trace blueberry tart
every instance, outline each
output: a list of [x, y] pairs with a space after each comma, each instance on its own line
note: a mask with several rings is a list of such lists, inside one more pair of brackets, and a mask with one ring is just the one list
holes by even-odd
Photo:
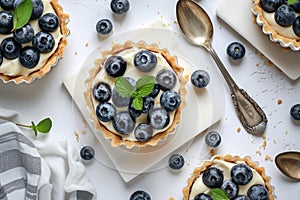
[[13, 82], [17, 84], [24, 82], [25, 83], [29, 83], [37, 78], [41, 78], [50, 71], [50, 70], [57, 62], [59, 58], [63, 57], [65, 47], [67, 43], [66, 38], [69, 32], [66, 24], [69, 19], [69, 15], [63, 12], [63, 9], [57, 0], [31, 0], [33, 8], [28, 23], [21, 27], [14, 29], [14, 16], [19, 5], [21, 6], [22, 1], [1, 1], [0, 4], [0, 55], [0, 78], [4, 83], [9, 82]]
[[288, 0], [253, 0], [252, 11], [256, 17], [256, 23], [261, 26], [264, 34], [268, 35], [272, 42], [278, 42], [282, 47], [289, 48], [294, 51], [300, 51], [300, 1], [296, 1], [296, 2], [292, 4], [288, 4]]
[[187, 186], [183, 190], [184, 195], [183, 200], [212, 199], [212, 196], [215, 190], [223, 190], [228, 199], [255, 199], [274, 200], [275, 198], [273, 191], [273, 188], [270, 183], [270, 178], [265, 173], [265, 169], [254, 162], [248, 157], [233, 156], [228, 154], [224, 156], [217, 155], [206, 161], [204, 161], [200, 167], [195, 168], [191, 176], [187, 182]]
[[176, 57], [169, 54], [167, 50], [158, 48], [156, 44], [148, 45], [143, 42], [134, 43], [128, 40], [125, 44], [114, 44], [111, 49], [103, 52], [99, 59], [95, 60], [95, 65], [89, 72], [90, 76], [86, 81], [87, 89], [84, 94], [85, 98], [90, 114], [90, 118], [95, 125], [95, 129], [101, 131], [106, 139], [111, 140], [111, 145], [114, 147], [124, 146], [130, 150], [134, 147], [141, 148], [147, 146], [156, 146], [158, 142], [167, 138], [170, 134], [175, 133], [175, 126], [180, 122], [182, 110], [185, 106], [185, 101], [186, 91], [185, 86], [187, 81], [182, 76], [183, 68], [178, 66]]

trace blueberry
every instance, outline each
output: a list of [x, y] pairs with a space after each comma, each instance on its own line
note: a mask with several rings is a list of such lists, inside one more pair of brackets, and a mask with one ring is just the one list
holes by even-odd
[[40, 54], [37, 50], [30, 46], [27, 46], [23, 48], [20, 53], [19, 58], [20, 63], [26, 68], [30, 69], [35, 67], [38, 63], [40, 58]]
[[130, 102], [128, 107], [128, 111], [130, 115], [132, 118], [136, 118], [140, 116], [142, 114], [142, 110], [138, 110], [134, 108], [132, 101], [132, 99], [130, 99]]
[[293, 30], [295, 34], [299, 37], [300, 37], [300, 16], [298, 16], [293, 24]]
[[94, 158], [95, 153], [94, 149], [90, 146], [85, 146], [81, 148], [80, 153], [81, 158], [85, 160], [90, 160]]
[[105, 69], [109, 76], [116, 77], [123, 76], [126, 70], [127, 66], [127, 64], [125, 60], [120, 56], [110, 56], [106, 61], [104, 65], [105, 67]]
[[101, 102], [97, 105], [96, 110], [96, 115], [98, 119], [99, 120], [103, 122], [109, 122], [109, 121], [113, 120], [113, 119], [115, 115], [116, 111], [115, 106], [108, 102]]
[[277, 9], [278, 8], [281, 6], [281, 0], [260, 0], [260, 4], [263, 10], [269, 13], [275, 12]]
[[151, 110], [149, 109], [152, 109], [154, 105], [154, 100], [153, 98], [149, 96], [145, 96], [144, 98], [143, 96], [143, 100], [142, 113], [147, 113]]
[[221, 141], [221, 137], [219, 133], [215, 131], [212, 131], [208, 132], [205, 136], [205, 142], [209, 147], [213, 147], [214, 148], [220, 145]]
[[7, 37], [9, 38], [5, 38], [1, 43], [1, 50], [4, 57], [8, 59], [14, 59], [18, 57], [22, 47], [21, 46], [19, 43], [17, 43], [13, 37]]
[[194, 200], [213, 200], [211, 196], [207, 194], [203, 193], [199, 193], [201, 194], [197, 194], [194, 198]]
[[282, 26], [289, 26], [293, 24], [295, 22], [296, 18], [296, 14], [295, 12], [290, 6], [286, 5], [281, 5], [276, 11], [274, 15], [274, 20], [275, 18], [276, 23]]
[[54, 37], [49, 33], [41, 31], [37, 33], [36, 33], [32, 41], [32, 43], [33, 47], [39, 51], [39, 52], [43, 53], [47, 53], [51, 51], [54, 47], [55, 43]]
[[174, 88], [176, 84], [177, 80], [176, 75], [170, 70], [160, 70], [157, 75], [156, 77], [156, 81], [159, 85], [161, 90], [169, 90]]
[[169, 165], [170, 168], [176, 170], [180, 169], [184, 166], [185, 162], [184, 158], [181, 154], [175, 153], [177, 154], [173, 154], [170, 156], [168, 161]]
[[237, 196], [238, 192], [239, 192], [239, 188], [238, 185], [236, 185], [233, 181], [229, 180], [225, 180], [222, 184], [221, 187], [222, 191], [223, 189], [227, 195], [228, 198], [231, 199]]
[[140, 71], [145, 73], [149, 72], [153, 70], [157, 64], [157, 59], [155, 54], [147, 50], [141, 50], [135, 55], [134, 60], [134, 64], [136, 68]]
[[[114, 104], [118, 107], [123, 107], [127, 106], [131, 103], [130, 100], [132, 99], [128, 98], [125, 98], [121, 96], [119, 92], [118, 92], [116, 88], [114, 88], [112, 94], [112, 100]], [[129, 77], [125, 77], [130, 83], [132, 86], [136, 88], [136, 85], [135, 80]]]
[[134, 121], [131, 117], [129, 113], [130, 112], [125, 111], [121, 111], [116, 114], [113, 121], [113, 126], [117, 132], [123, 135], [126, 135], [130, 133], [134, 130], [135, 126], [135, 122]]
[[46, 32], [52, 32], [56, 30], [58, 28], [59, 24], [59, 20], [57, 16], [53, 13], [47, 13], [40, 17], [38, 21], [39, 26], [41, 29], [42, 30]]
[[193, 72], [191, 76], [191, 83], [195, 86], [199, 88], [203, 88], [207, 86], [208, 85], [210, 81], [210, 77], [208, 73], [206, 71], [202, 70], [197, 70]]
[[245, 185], [249, 183], [253, 177], [253, 173], [251, 169], [246, 164], [240, 163], [242, 164], [238, 164], [232, 167], [231, 172], [230, 171], [232, 179], [236, 184], [241, 185]]
[[250, 199], [251, 200], [266, 200], [270, 199], [268, 198], [269, 194], [268, 196], [268, 191], [264, 186], [260, 184], [257, 184], [252, 186], [248, 189], [247, 194], [247, 195]]
[[0, 11], [0, 34], [10, 34], [12, 29], [13, 29], [13, 17], [12, 13], [11, 13], [8, 11]]
[[212, 188], [220, 188], [223, 182], [224, 176], [221, 170], [215, 167], [211, 167], [207, 169], [206, 169], [203, 174], [202, 179], [203, 182], [207, 187]]
[[111, 21], [108, 19], [102, 19], [98, 21], [96, 25], [96, 30], [99, 34], [103, 35], [107, 35], [107, 34], [111, 33], [112, 29], [113, 29], [113, 25]]
[[[44, 10], [44, 8], [43, 1], [41, 0], [31, 0], [32, 2], [33, 9], [31, 15], [30, 20], [32, 20], [40, 18]], [[14, 8], [15, 8], [24, 0], [15, 0], [14, 4]]]
[[103, 82], [100, 82], [96, 84], [93, 88], [93, 95], [96, 100], [100, 102], [106, 102], [110, 100], [111, 96], [111, 88], [108, 84]]
[[129, 200], [151, 200], [151, 198], [150, 194], [142, 190], [138, 190], [133, 193], [131, 195]]
[[34, 30], [32, 26], [29, 23], [20, 28], [13, 31], [13, 35], [16, 41], [21, 44], [31, 42], [33, 40], [34, 36]]
[[243, 44], [242, 44], [238, 42], [233, 42], [229, 44], [226, 51], [227, 51], [227, 55], [232, 59], [234, 60], [238, 60], [244, 57], [246, 50]]
[[153, 135], [153, 131], [152, 127], [148, 124], [144, 123], [141, 123], [135, 128], [134, 133], [135, 136], [138, 141], [143, 142], [148, 141], [152, 136]]
[[14, 8], [14, 1], [16, 0], [0, 0], [0, 6], [5, 10], [13, 10]]
[[150, 97], [154, 98], [159, 94], [160, 90], [160, 88], [158, 84], [155, 84], [153, 90], [149, 95]]
[[250, 200], [248, 196], [244, 195], [239, 195], [236, 197], [232, 199], [234, 200]]
[[163, 108], [154, 108], [154, 109], [150, 111], [148, 115], [148, 119], [152, 128], [160, 130], [163, 129], [168, 126], [168, 125], [170, 121], [170, 117], [167, 111]]
[[180, 96], [176, 91], [172, 90], [168, 90], [168, 91], [163, 92], [160, 98], [160, 103], [162, 107], [163, 107], [169, 112], [176, 110], [180, 105], [181, 104], [181, 100]]
[[116, 14], [121, 15], [127, 13], [130, 7], [130, 4], [128, 0], [112, 0], [110, 4], [111, 10]]
[[293, 105], [290, 109], [290, 115], [291, 115], [293, 119], [298, 120], [300, 120], [300, 104], [297, 104]]

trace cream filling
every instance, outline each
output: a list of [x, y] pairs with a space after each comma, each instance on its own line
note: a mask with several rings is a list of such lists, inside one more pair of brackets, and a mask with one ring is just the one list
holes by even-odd
[[[142, 49], [134, 48], [130, 48], [132, 49], [127, 49], [116, 54], [122, 57], [127, 63], [127, 68], [125, 74], [122, 76], [133, 78], [136, 82], [140, 78], [146, 75], [150, 75], [155, 76], [160, 70], [164, 69], [168, 69], [174, 71], [169, 64], [161, 54], [153, 52], [157, 58], [157, 64], [155, 68], [151, 72], [147, 73], [143, 73], [136, 69], [133, 62], [135, 55]], [[98, 73], [93, 81], [93, 86], [100, 82], [104, 82], [110, 85], [113, 91], [115, 79], [109, 76], [104, 69]], [[169, 112], [170, 122], [168, 126], [162, 130], [157, 130], [153, 129], [153, 136], [169, 128], [173, 121], [175, 112]], [[127, 135], [118, 134], [122, 136], [123, 140], [137, 141], [134, 135], [134, 131]], [[136, 126], [143, 122], [147, 122], [147, 114], [141, 114], [136, 120]], [[100, 122], [109, 130], [114, 133], [119, 134], [115, 130], [111, 122]], [[159, 101], [162, 91], [158, 95], [154, 100], [154, 107], [160, 107], [160, 103]], [[180, 87], [179, 78], [176, 76], [177, 82], [173, 90], [179, 92]], [[127, 111], [127, 106], [125, 107], [116, 107], [117, 112], [123, 111]], [[99, 102], [98, 102], [93, 98], [94, 111], [95, 110]], [[113, 103], [111, 100], [109, 102]], [[177, 74], [174, 72], [175, 75]]]
[[[278, 34], [283, 36], [287, 38], [295, 39], [299, 39], [300, 37], [299, 37], [295, 34], [293, 30], [292, 25], [287, 27], [285, 27], [278, 25], [274, 18], [275, 13], [268, 13], [264, 11], [263, 10], [263, 15], [264, 17], [268, 22], [274, 31], [276, 31]], [[296, 13], [297, 16], [300, 15], [300, 14]]]
[[[192, 186], [191, 192], [190, 193], [189, 200], [193, 200], [196, 195], [202, 193], [209, 194], [209, 193], [211, 189], [204, 184], [202, 180], [202, 178], [203, 174], [201, 174], [195, 181]], [[239, 185], [239, 195], [247, 195], [248, 188], [249, 189], [252, 185], [259, 184], [266, 185], [263, 179], [259, 173], [255, 170], [251, 168], [251, 169], [253, 173], [253, 177], [250, 182], [246, 185], [243, 186]], [[231, 180], [231, 177], [230, 172], [232, 167], [238, 163], [233, 163], [221, 160], [215, 160], [212, 162], [214, 162], [212, 166], [219, 168], [223, 173], [224, 177], [224, 180]]]
[[[7, 59], [3, 57], [3, 61], [1, 65], [0, 66], [0, 73], [9, 76], [18, 76], [22, 75], [27, 76], [31, 73], [35, 71], [36, 71], [44, 66], [48, 59], [56, 50], [59, 42], [62, 37], [61, 31], [59, 26], [56, 31], [50, 33], [54, 36], [55, 41], [55, 45], [51, 52], [47, 53], [40, 53], [40, 58], [39, 62], [34, 68], [30, 69], [23, 67], [20, 63], [18, 58], [11, 60]], [[52, 13], [56, 14], [51, 4], [51, 0], [43, 0], [44, 8], [43, 15], [47, 13]], [[32, 20], [29, 22], [32, 26], [35, 32], [34, 31], [35, 34], [41, 30], [39, 27], [38, 23], [38, 19], [34, 20]], [[13, 37], [13, 34], [10, 34], [6, 35], [0, 34], [0, 41], [8, 37]], [[22, 47], [27, 46], [32, 46], [31, 42], [25, 44], [23, 44]], [[0, 10], [2, 10], [1, 6]]]

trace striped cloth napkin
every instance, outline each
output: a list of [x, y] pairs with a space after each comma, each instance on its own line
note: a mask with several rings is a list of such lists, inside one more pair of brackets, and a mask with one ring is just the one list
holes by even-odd
[[43, 200], [92, 200], [96, 199], [96, 191], [90, 182], [89, 178], [85, 175], [85, 167], [80, 161], [79, 154], [75, 147], [70, 144], [65, 140], [61, 140], [47, 144], [37, 141], [30, 141], [15, 124], [4, 119], [10, 119], [19, 113], [9, 110], [0, 108], [0, 200], [34, 200], [38, 199]]

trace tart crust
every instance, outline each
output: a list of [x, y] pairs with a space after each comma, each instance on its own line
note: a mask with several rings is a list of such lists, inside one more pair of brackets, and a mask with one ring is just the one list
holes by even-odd
[[269, 200], [274, 200], [275, 198], [274, 194], [273, 193], [273, 188], [271, 185], [270, 181], [270, 177], [267, 176], [265, 172], [265, 168], [260, 166], [258, 166], [258, 164], [253, 161], [252, 161], [250, 157], [245, 157], [233, 156], [228, 154], [223, 156], [219, 155], [214, 156], [211, 160], [204, 161], [200, 167], [195, 168], [191, 176], [188, 178], [186, 187], [184, 187], [182, 191], [184, 196], [182, 200], [189, 200], [189, 197], [191, 189], [195, 181], [203, 172], [214, 164], [213, 160], [221, 160], [233, 163], [237, 163], [242, 161], [250, 167], [257, 171], [261, 176], [263, 179], [265, 183], [265, 187], [266, 187], [269, 193]]
[[260, 0], [251, 0], [253, 1], [252, 10], [253, 14], [256, 16], [255, 23], [257, 23], [261, 27], [264, 34], [269, 35], [270, 40], [274, 42], [278, 42], [281, 46], [286, 48], [287, 47], [294, 51], [299, 51], [300, 49], [300, 39], [296, 39], [288, 38], [279, 34], [274, 30], [273, 29], [269, 23], [265, 18], [263, 14], [263, 10], [261, 6], [260, 5]]
[[57, 15], [60, 21], [60, 29], [62, 36], [55, 51], [47, 60], [43, 67], [31, 73], [27, 76], [23, 75], [17, 76], [9, 76], [2, 74], [0, 74], [0, 79], [5, 83], [12, 81], [18, 84], [23, 82], [30, 83], [37, 78], [41, 78], [47, 74], [51, 69], [52, 67], [56, 65], [59, 60], [63, 57], [65, 48], [67, 44], [67, 39], [66, 39], [70, 32], [67, 26], [67, 24], [69, 21], [69, 15], [65, 13], [64, 14], [63, 7], [59, 4], [58, 0], [51, 0], [51, 4]]
[[[148, 146], [153, 146], [157, 145], [159, 141], [166, 139], [168, 135], [175, 132], [176, 125], [180, 122], [181, 118], [181, 114], [183, 109], [186, 105], [185, 97], [187, 93], [185, 87], [187, 80], [183, 78], [182, 73], [184, 69], [177, 64], [177, 58], [169, 54], [168, 50], [164, 49], [159, 49], [156, 44], [147, 45], [145, 42], [141, 41], [134, 43], [131, 41], [126, 41], [123, 45], [119, 44], [113, 44], [112, 49], [102, 52], [101, 58], [95, 61], [95, 66], [89, 71], [90, 77], [85, 81], [87, 89], [84, 93], [85, 98], [89, 112], [89, 118], [93, 121], [95, 125], [95, 129], [102, 132], [104, 137], [110, 140], [113, 147], [125, 146], [127, 149], [131, 149], [134, 147], [142, 148]], [[98, 120], [96, 115], [94, 111], [93, 99], [92, 93], [93, 81], [99, 71], [103, 69], [103, 64], [109, 55], [114, 55], [123, 50], [132, 48], [136, 47], [140, 49], [146, 49], [150, 51], [160, 53], [166, 60], [170, 65], [176, 74], [180, 82], [179, 94], [181, 98], [181, 105], [175, 110], [174, 119], [172, 123], [169, 128], [155, 135], [149, 140], [145, 142], [135, 141], [123, 140], [121, 136], [116, 133], [110, 131]]]

